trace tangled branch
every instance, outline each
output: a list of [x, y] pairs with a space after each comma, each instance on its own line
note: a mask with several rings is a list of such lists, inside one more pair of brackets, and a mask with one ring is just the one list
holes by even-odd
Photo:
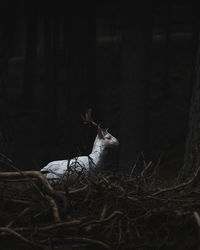
[[[173, 246], [177, 249], [183, 249], [184, 244], [193, 249], [198, 248], [199, 230], [200, 198], [199, 199], [200, 185], [193, 185], [198, 175], [199, 169], [195, 174], [193, 178], [183, 183], [161, 188], [156, 185], [153, 186], [150, 179], [146, 179], [145, 170], [139, 177], [125, 176], [118, 174], [109, 174], [103, 173], [88, 179], [83, 178], [77, 179], [76, 183], [67, 186], [63, 183], [56, 185], [50, 185], [46, 179], [37, 171], [8, 172], [0, 173], [0, 221], [2, 221], [0, 229], [0, 238], [3, 243], [4, 237], [14, 237], [25, 244], [43, 249], [49, 247], [53, 248], [61, 245], [66, 248], [70, 246], [86, 249], [89, 247], [96, 247], [102, 249], [132, 249], [165, 248]], [[180, 229], [185, 241], [179, 241], [178, 233]], [[187, 240], [188, 237], [192, 237], [192, 241]], [[189, 231], [192, 224], [193, 230]], [[150, 167], [148, 163], [146, 169]]]

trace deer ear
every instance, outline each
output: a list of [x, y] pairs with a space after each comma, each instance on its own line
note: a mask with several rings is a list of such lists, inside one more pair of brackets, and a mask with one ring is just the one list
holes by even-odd
[[98, 135], [100, 139], [103, 139], [104, 138], [104, 134], [102, 129], [98, 126]]

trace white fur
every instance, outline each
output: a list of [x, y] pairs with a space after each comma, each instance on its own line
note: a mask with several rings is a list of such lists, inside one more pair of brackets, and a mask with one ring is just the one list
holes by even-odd
[[98, 167], [100, 167], [106, 162], [104, 162], [106, 151], [107, 148], [112, 147], [117, 147], [119, 144], [118, 140], [109, 133], [108, 132], [104, 132], [103, 138], [99, 134], [97, 135], [93, 146], [92, 151], [89, 156], [82, 156], [74, 158], [70, 160], [64, 160], [54, 161], [49, 163], [43, 168], [41, 170], [47, 179], [56, 180], [63, 179], [65, 175], [67, 170], [70, 170], [67, 168], [74, 169], [77, 171], [82, 171], [87, 174]]

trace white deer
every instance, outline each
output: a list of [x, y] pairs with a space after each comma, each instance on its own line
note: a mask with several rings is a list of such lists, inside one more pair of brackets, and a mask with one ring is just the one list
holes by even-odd
[[93, 146], [92, 151], [89, 155], [90, 156], [81, 156], [68, 160], [63, 160], [55, 161], [48, 163], [45, 167], [40, 170], [45, 176], [48, 179], [52, 181], [56, 181], [60, 180], [65, 179], [66, 174], [72, 169], [76, 171], [81, 171], [87, 174], [103, 167], [106, 163], [106, 158], [107, 150], [108, 148], [112, 149], [116, 149], [119, 145], [119, 143], [117, 139], [109, 133], [107, 129], [105, 130], [103, 129], [93, 121], [91, 114], [91, 110], [88, 110], [88, 111], [82, 118], [85, 122], [94, 124], [98, 129], [98, 133], [95, 139]]

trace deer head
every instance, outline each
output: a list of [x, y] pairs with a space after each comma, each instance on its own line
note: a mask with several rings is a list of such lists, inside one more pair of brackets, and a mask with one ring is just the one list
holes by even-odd
[[98, 133], [94, 143], [94, 146], [96, 143], [96, 145], [98, 144], [99, 146], [108, 147], [118, 146], [119, 144], [118, 140], [108, 132], [108, 129], [104, 129], [100, 127], [100, 125], [95, 122], [94, 121], [92, 117], [92, 111], [91, 109], [87, 109], [89, 110], [84, 114], [86, 115], [81, 115], [82, 118], [85, 123], [89, 123], [97, 127]]

